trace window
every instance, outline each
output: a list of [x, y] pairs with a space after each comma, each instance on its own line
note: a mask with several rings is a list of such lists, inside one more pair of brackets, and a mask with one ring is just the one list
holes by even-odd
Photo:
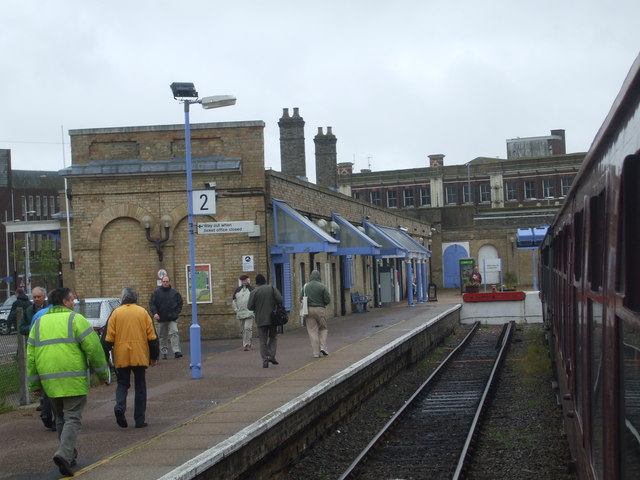
[[45, 216], [45, 217], [49, 215], [48, 206], [48, 198], [47, 196], [43, 196], [42, 199], [43, 204], [42, 208], [43, 212], [43, 216]]
[[572, 179], [570, 178], [561, 178], [561, 196], [563, 197], [567, 196], [570, 189], [572, 183]]
[[457, 194], [456, 187], [454, 186], [448, 186], [445, 188], [446, 196], [446, 203], [449, 204], [457, 204]]
[[543, 198], [551, 198], [555, 196], [554, 191], [554, 184], [553, 179], [543, 179], [542, 181], [543, 193]]
[[414, 194], [413, 189], [405, 189], [403, 192], [404, 202], [404, 206], [407, 207], [413, 207], [414, 205]]
[[397, 208], [398, 204], [397, 199], [397, 191], [395, 190], [387, 190], [387, 204], [388, 208]]
[[514, 181], [510, 181], [505, 183], [506, 199], [508, 201], [513, 201], [517, 200], [517, 183]]
[[480, 202], [487, 203], [491, 202], [491, 194], [490, 185], [486, 183], [480, 185]]
[[50, 216], [53, 216], [56, 212], [57, 211], [56, 206], [56, 200], [54, 196], [50, 196], [49, 199]]
[[536, 198], [535, 189], [535, 185], [534, 181], [528, 180], [524, 182], [524, 187], [525, 199], [534, 199]]
[[28, 199], [29, 204], [28, 205], [28, 211], [34, 211], [34, 198], [33, 196], [29, 196]]
[[360, 192], [353, 192], [353, 198], [356, 199], [360, 199]]
[[472, 196], [470, 192], [472, 191], [469, 184], [464, 184], [463, 187], [463, 203], [472, 203]]
[[378, 206], [382, 205], [381, 204], [380, 197], [380, 192], [378, 191], [372, 191], [370, 195], [371, 195], [371, 204]]
[[420, 205], [423, 206], [430, 206], [431, 202], [430, 187], [421, 187], [420, 190]]
[[605, 196], [603, 191], [598, 196], [590, 199], [589, 226], [589, 240], [588, 251], [589, 255], [588, 264], [588, 279], [591, 284], [592, 291], [598, 291], [602, 285], [605, 257], [604, 253], [605, 249], [604, 243], [606, 226], [604, 222], [605, 218]]
[[36, 199], [36, 209], [35, 207], [36, 215], [41, 218], [42, 212], [41, 198], [40, 196], [36, 196], [35, 201]]
[[623, 164], [621, 182], [621, 207], [620, 224], [618, 230], [618, 251], [616, 289], [624, 294], [623, 302], [626, 307], [636, 312], [640, 312], [640, 297], [638, 293], [640, 286], [640, 252], [637, 247], [640, 240], [640, 222], [638, 222], [638, 207], [640, 200], [640, 192], [637, 187], [640, 179], [640, 156], [633, 155], [626, 158]]

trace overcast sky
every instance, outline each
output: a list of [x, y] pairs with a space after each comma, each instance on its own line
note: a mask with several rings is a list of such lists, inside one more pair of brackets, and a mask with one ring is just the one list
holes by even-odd
[[201, 96], [232, 94], [238, 98], [235, 106], [206, 111], [194, 105], [191, 110], [192, 123], [255, 120], [265, 121], [265, 165], [280, 171], [279, 133], [277, 123], [284, 108], [298, 107], [305, 121], [307, 174], [314, 181], [314, 137], [319, 127], [332, 126], [337, 139], [338, 162], [354, 162], [356, 171], [369, 166], [374, 170], [427, 166], [429, 153], [445, 153], [445, 165], [465, 163], [478, 156], [506, 157], [506, 138], [548, 135], [552, 129], [566, 129], [567, 152], [587, 151], [640, 48], [639, 0], [514, 1], [510, 0], [410, 1], [348, 0], [194, 1], [136, 0], [100, 2], [89, 0], [14, 0], [0, 4], [1, 93], [0, 148], [11, 148], [13, 169], [58, 170], [71, 163], [68, 130], [75, 129], [184, 123], [183, 109], [172, 97], [169, 85], [176, 81], [194, 82]]

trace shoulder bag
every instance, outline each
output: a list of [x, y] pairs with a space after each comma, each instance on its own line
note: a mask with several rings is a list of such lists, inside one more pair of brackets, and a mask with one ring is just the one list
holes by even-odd
[[303, 295], [300, 308], [300, 315], [303, 316], [308, 315], [308, 298], [306, 295], [306, 283], [303, 288]]
[[278, 302], [275, 297], [275, 291], [272, 285], [272, 291], [274, 302], [274, 309], [270, 315], [271, 320], [271, 324], [275, 326], [281, 326], [285, 325], [288, 321], [288, 314], [283, 305], [282, 302]]

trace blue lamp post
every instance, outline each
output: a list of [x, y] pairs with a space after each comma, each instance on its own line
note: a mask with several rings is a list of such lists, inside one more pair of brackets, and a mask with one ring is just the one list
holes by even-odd
[[188, 215], [190, 270], [190, 295], [192, 306], [192, 323], [190, 329], [190, 348], [191, 362], [190, 366], [193, 380], [201, 378], [201, 342], [200, 327], [197, 314], [196, 279], [194, 237], [194, 220], [192, 192], [192, 167], [189, 110], [191, 104], [201, 104], [203, 108], [208, 109], [234, 105], [236, 101], [235, 97], [226, 95], [198, 98], [198, 94], [193, 83], [175, 82], [170, 85], [174, 98], [179, 100], [184, 104], [185, 122], [185, 145]]

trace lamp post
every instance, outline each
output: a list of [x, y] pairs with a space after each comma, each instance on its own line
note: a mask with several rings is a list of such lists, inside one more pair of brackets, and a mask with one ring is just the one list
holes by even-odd
[[[31, 293], [31, 281], [30, 258], [30, 232], [26, 230], [25, 235], [25, 293]], [[24, 216], [25, 226], [28, 221], [28, 216], [37, 213], [34, 211], [26, 211], [26, 198], [25, 200]]]
[[192, 306], [192, 321], [190, 329], [190, 346], [191, 362], [190, 366], [193, 380], [201, 378], [201, 353], [200, 328], [197, 315], [196, 280], [194, 238], [194, 231], [192, 190], [192, 167], [189, 110], [191, 104], [201, 104], [203, 108], [208, 109], [234, 105], [236, 101], [235, 97], [226, 95], [198, 98], [198, 94], [193, 83], [181, 82], [175, 82], [170, 85], [174, 98], [184, 103], [185, 123], [185, 146], [187, 189], [189, 244], [190, 268], [190, 294]]

